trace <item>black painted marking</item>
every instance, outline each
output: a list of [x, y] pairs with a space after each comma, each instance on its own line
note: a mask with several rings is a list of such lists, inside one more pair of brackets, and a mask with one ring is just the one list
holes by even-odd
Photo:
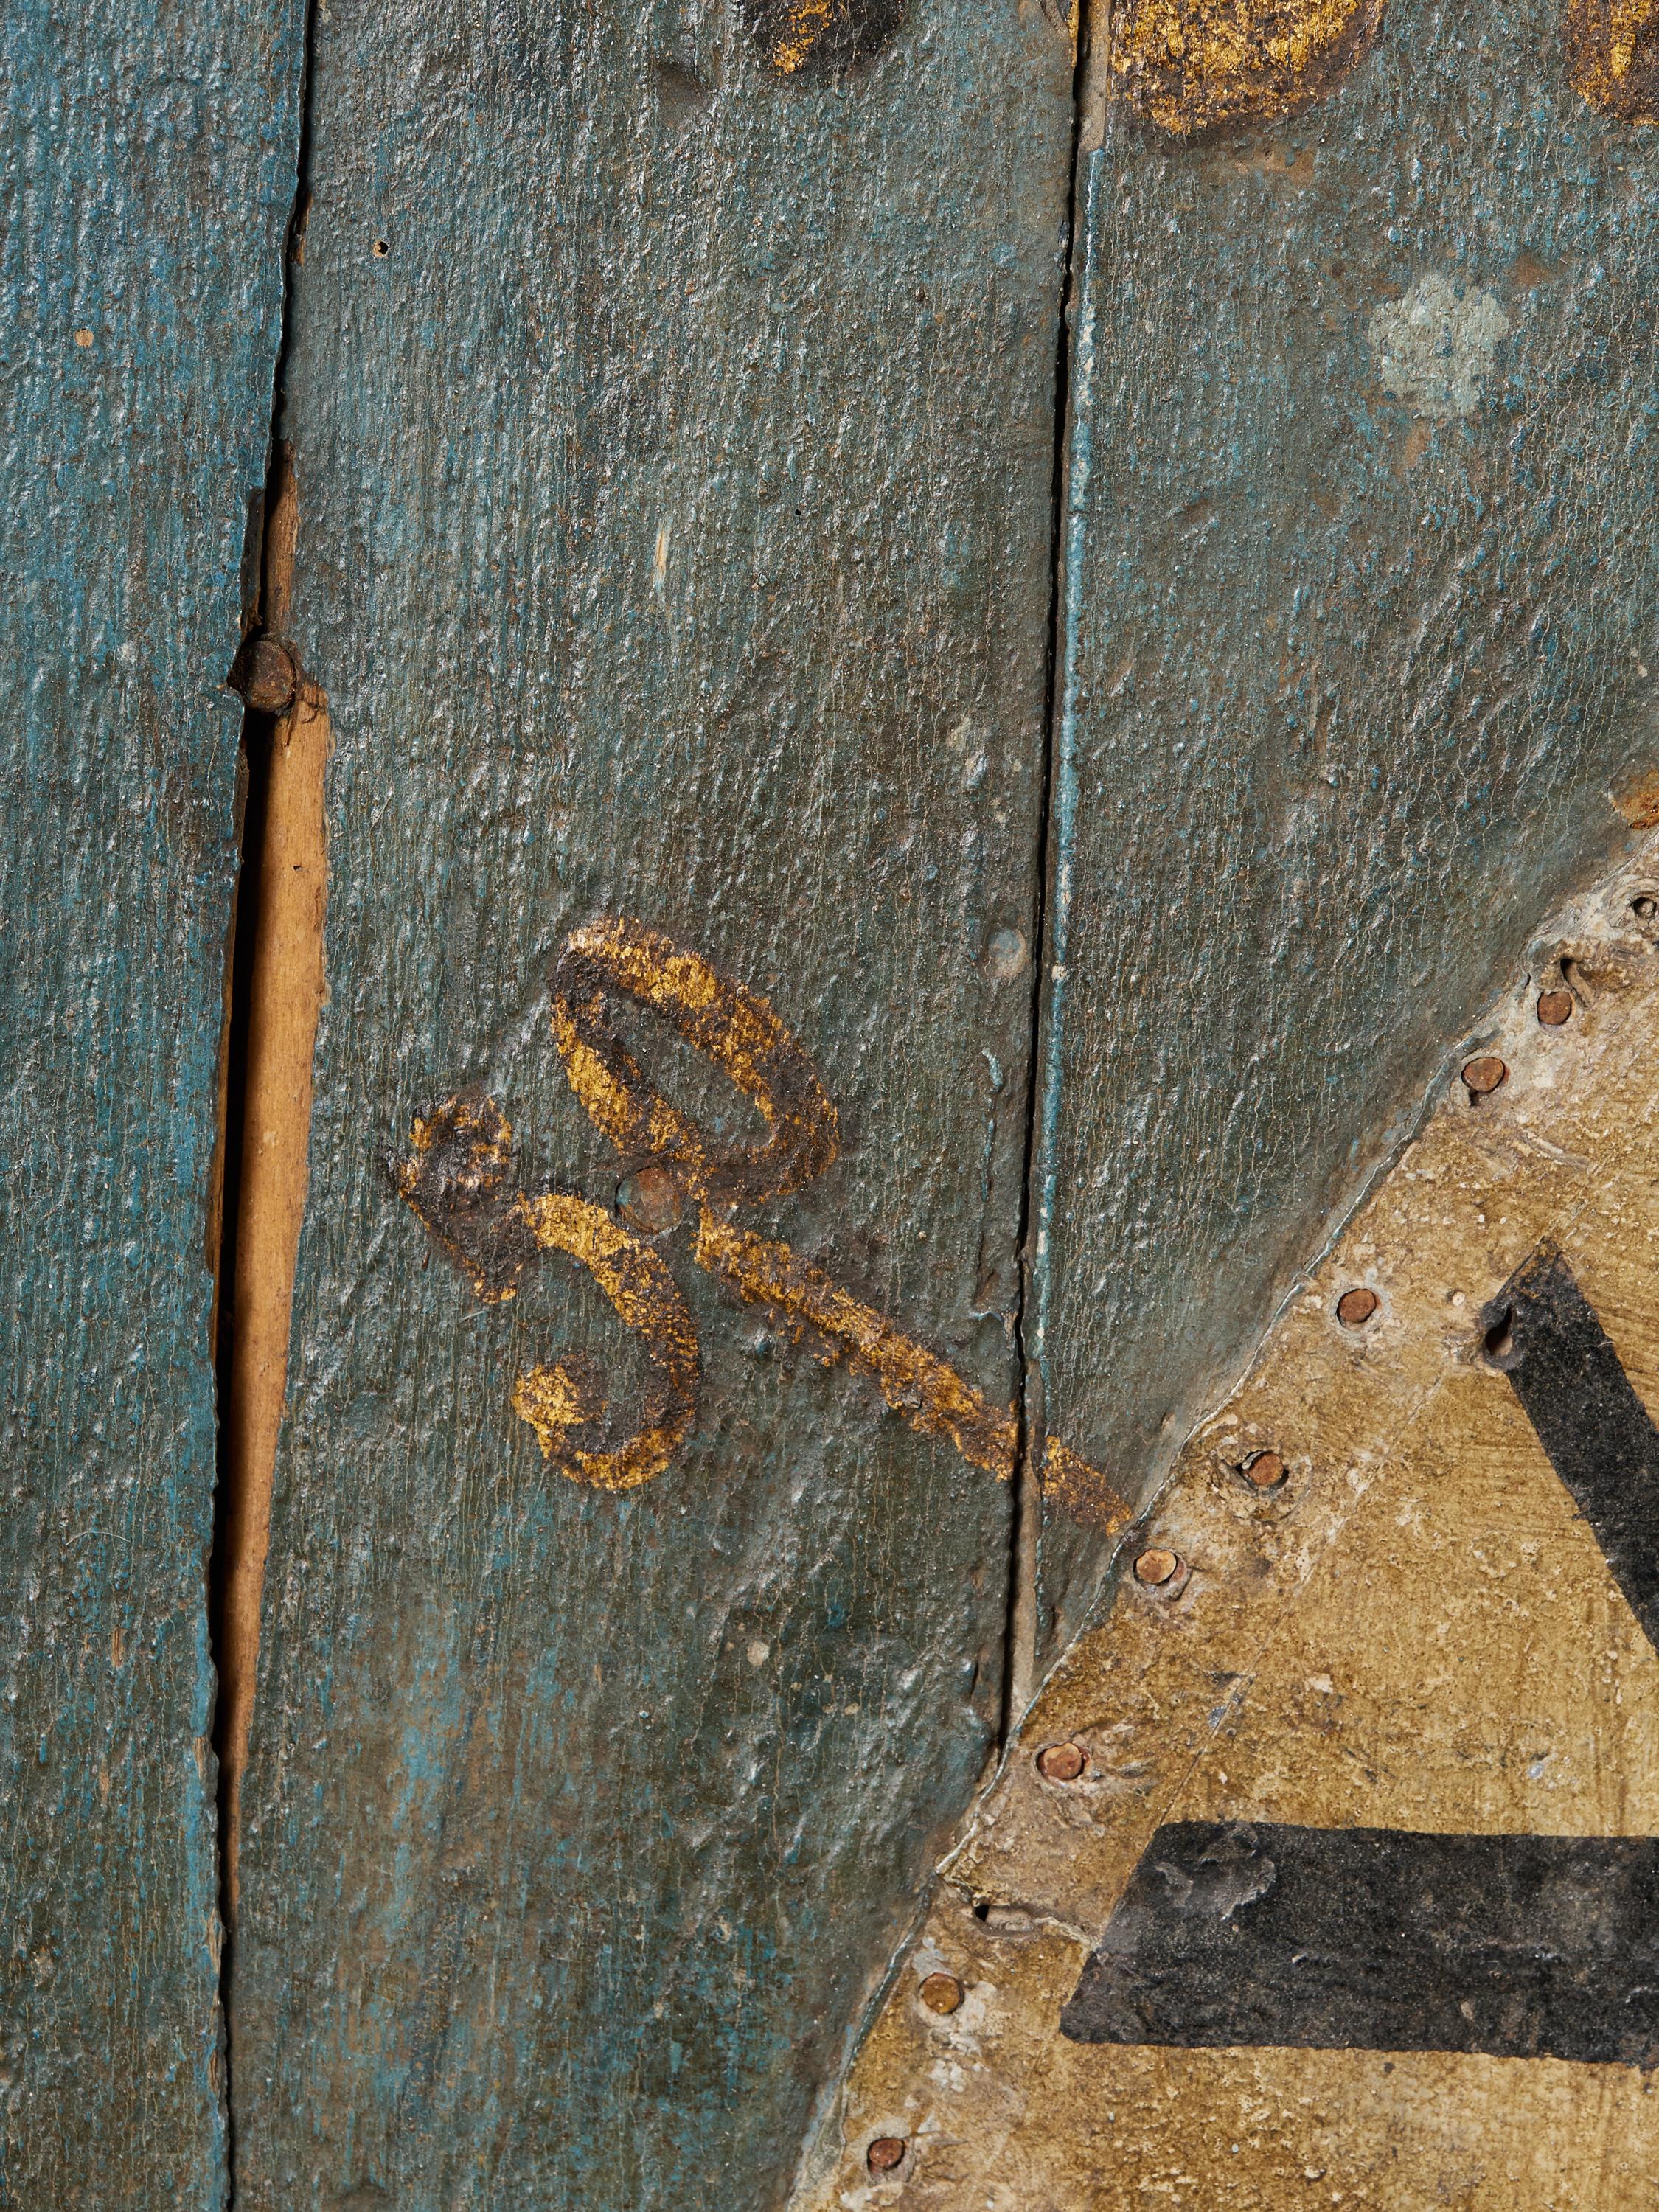
[[1547, 1456], [1592, 1529], [1622, 1590], [1651, 1644], [1659, 1649], [1659, 1436], [1602, 1327], [1558, 1248], [1546, 1242], [1520, 1267], [1480, 1315], [1493, 1362], [1505, 1372]]
[[[1650, 2065], [1659, 2064], [1659, 1838], [1425, 1834], [1404, 1831], [1184, 1822], [1158, 1830], [1060, 2021], [1073, 2041], [1200, 2047], [1278, 2046], [1444, 2051]], [[1659, 1434], [1559, 1248], [1546, 1241], [1481, 1312], [1490, 1358], [1506, 1374], [1551, 1463], [1588, 1523], [1650, 1644], [1659, 1650]]]
[[1193, 1822], [1158, 1829], [1060, 2021], [1073, 2042], [1206, 2048], [1267, 2046], [1446, 2051], [1651, 2066], [1659, 2062], [1659, 1838], [1437, 1834]]

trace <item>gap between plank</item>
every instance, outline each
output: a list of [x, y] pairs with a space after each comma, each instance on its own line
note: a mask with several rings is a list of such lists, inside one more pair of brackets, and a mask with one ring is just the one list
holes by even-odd
[[1047, 1439], [1042, 1372], [1027, 1342], [1026, 1313], [1035, 1302], [1033, 1277], [1045, 1258], [1034, 1246], [1042, 1138], [1040, 1112], [1048, 961], [1047, 944], [1057, 719], [1064, 708], [1059, 689], [1063, 662], [1065, 512], [1070, 422], [1070, 340], [1078, 261], [1077, 234], [1080, 167], [1099, 138], [1094, 126], [1109, 17], [1104, 0], [1074, 0], [1072, 137], [1054, 381], [1054, 441], [1051, 487], [1050, 599], [1045, 669], [1038, 837], [1032, 932], [1033, 959], [1025, 1115], [1025, 1158], [1017, 1237], [1020, 1255], [1020, 1286], [1014, 1324], [1020, 1391], [1013, 1540], [1005, 1647], [1004, 1690], [999, 1748], [1005, 1752], [1035, 1693], [1041, 1631], [1040, 1569], [1043, 1515], [1041, 1474]]
[[[326, 703], [317, 686], [301, 679], [290, 708], [275, 715], [248, 710], [243, 738], [246, 772], [242, 860], [234, 938], [227, 1085], [225, 1234], [222, 1252], [218, 1359], [222, 1395], [212, 1607], [219, 1689], [215, 1742], [219, 1761], [225, 1920], [234, 1940], [238, 1898], [240, 1790], [252, 1720], [274, 1463], [285, 1397], [293, 1285], [306, 1194], [314, 1038], [324, 993], [323, 933], [327, 886], [324, 781], [331, 738]], [[264, 635], [285, 638], [298, 502], [290, 460], [279, 451], [267, 510], [261, 612]]]
[[[245, 643], [264, 639], [288, 650], [296, 677], [291, 700], [277, 712], [247, 704], [243, 720], [240, 861], [228, 950], [222, 1093], [214, 1352], [219, 1407], [214, 1534], [208, 1594], [210, 1633], [218, 1686], [215, 1718], [224, 1946], [220, 1991], [227, 2021], [238, 1907], [240, 1802], [253, 1707], [274, 1463], [285, 1401], [290, 1311], [306, 1189], [315, 1030], [325, 993], [323, 935], [327, 884], [324, 781], [332, 737], [325, 694], [306, 678], [289, 639], [300, 497], [290, 453], [282, 440], [295, 271], [302, 262], [309, 189], [314, 4], [304, 25], [295, 198], [283, 243], [282, 322], [273, 384], [270, 465], [263, 502], [257, 596]], [[228, 2082], [224, 2095], [231, 2202], [235, 2198], [235, 2115]]]

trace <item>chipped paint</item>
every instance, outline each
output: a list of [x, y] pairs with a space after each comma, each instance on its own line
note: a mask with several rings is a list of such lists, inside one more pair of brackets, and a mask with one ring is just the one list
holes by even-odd
[[[1319, 2200], [1389, 2212], [1648, 2204], [1659, 2161], [1659, 2115], [1641, 2069], [1588, 2058], [1504, 2054], [1521, 2017], [1451, 2008], [1454, 2048], [1175, 2048], [1170, 2040], [1077, 2041], [1060, 2024], [1155, 1834], [1218, 1823], [1249, 1856], [1249, 1829], [1463, 1838], [1659, 1838], [1659, 1659], [1631, 1604], [1616, 1527], [1597, 1530], [1553, 1466], [1511, 1382], [1512, 1352], [1487, 1340], [1529, 1255], [1559, 1250], [1603, 1324], [1640, 1401], [1659, 1406], [1659, 1140], [1650, 1073], [1659, 1047], [1659, 962], [1650, 912], [1659, 839], [1539, 935], [1527, 977], [1455, 1054], [1419, 1134], [1304, 1281], [1237, 1392], [1193, 1434], [1135, 1547], [1168, 1549], [1187, 1571], [1161, 1587], [1122, 1576], [1111, 1615], [1073, 1647], [1042, 1692], [940, 1884], [912, 1958], [996, 1997], [963, 2064], [903, 1965], [842, 2092], [837, 2138], [799, 2186], [797, 2212], [907, 2204], [933, 2212], [1139, 2203], [1164, 2196], [1248, 2212]], [[1559, 1844], [1561, 1942], [1591, 1942], [1607, 1894], [1573, 1873], [1601, 1860]], [[1540, 1019], [1540, 988], [1586, 971], [1596, 980], [1565, 1024]], [[1457, 1073], [1474, 1056], [1500, 1059], [1505, 1081], [1477, 1096]], [[1365, 1326], [1344, 1327], [1337, 1304], [1357, 1285], [1379, 1300]], [[1280, 1456], [1285, 1480], [1263, 1490], [1243, 1477], [1254, 1453]], [[1248, 1933], [1250, 1883], [1217, 1904]], [[1043, 1771], [1036, 1754], [1058, 1744], [1081, 1753]], [[878, 2139], [903, 2154], [877, 2172], [867, 2150]]]
[[1382, 26], [1383, 0], [1121, 0], [1111, 9], [1109, 66], [1115, 94], [1142, 118], [1176, 137], [1188, 137], [1229, 125], [1291, 115], [1336, 88], [1363, 58]]

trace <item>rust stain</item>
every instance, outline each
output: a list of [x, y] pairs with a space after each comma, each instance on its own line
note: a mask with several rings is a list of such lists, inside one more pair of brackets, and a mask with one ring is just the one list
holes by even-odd
[[1659, 825], [1659, 769], [1650, 769], [1616, 795], [1614, 803], [1633, 829], [1644, 831]]
[[1659, 121], [1659, 0], [1570, 0], [1565, 28], [1569, 74], [1575, 88], [1589, 102], [1618, 120], [1647, 126]]
[[1382, 27], [1385, 0], [1116, 0], [1110, 11], [1109, 70], [1114, 94], [1139, 118], [1176, 137], [1190, 137], [1231, 125], [1287, 117], [1337, 89], [1371, 46]]

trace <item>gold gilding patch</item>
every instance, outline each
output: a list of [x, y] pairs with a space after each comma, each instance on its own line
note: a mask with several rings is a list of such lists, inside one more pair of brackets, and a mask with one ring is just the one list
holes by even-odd
[[519, 1380], [513, 1392], [514, 1408], [534, 1430], [545, 1458], [579, 1481], [617, 1492], [648, 1481], [665, 1469], [695, 1417], [700, 1367], [696, 1328], [664, 1261], [651, 1246], [597, 1206], [565, 1194], [549, 1194], [519, 1203], [539, 1246], [568, 1255], [586, 1267], [626, 1328], [640, 1340], [652, 1365], [643, 1417], [636, 1433], [613, 1446], [582, 1448], [576, 1432], [598, 1420], [604, 1403], [592, 1378], [572, 1360], [532, 1369]]
[[[1043, 1689], [938, 1886], [925, 1923], [841, 2089], [833, 2134], [795, 2197], [796, 2212], [1012, 2212], [1176, 2203], [1261, 2212], [1317, 2203], [1365, 2212], [1646, 2212], [1659, 2174], [1658, 2014], [1650, 1893], [1619, 1869], [1659, 1868], [1659, 1578], [1651, 1567], [1659, 1494], [1659, 953], [1651, 939], [1659, 838], [1636, 863], [1558, 918], [1538, 940], [1536, 967], [1458, 1054], [1419, 1135], [1346, 1225], [1268, 1334], [1246, 1379], [1189, 1439], [1120, 1580], [1111, 1615], [1073, 1647]], [[1565, 1024], [1540, 1022], [1539, 988], [1570, 957], [1597, 981]], [[943, 2018], [919, 1994], [939, 1972], [964, 1993]], [[1386, 1888], [1395, 1863], [1444, 1869], [1447, 1881]], [[1478, 1095], [1456, 1072], [1479, 1054], [1504, 1078]], [[1298, 1864], [1341, 1869], [1334, 1887], [1296, 1886]]]
[[1115, 0], [1110, 16], [1110, 69], [1116, 94], [1139, 117], [1168, 133], [1186, 138], [1231, 124], [1287, 117], [1338, 88], [1370, 46], [1381, 27], [1385, 0]]
[[798, 0], [787, 9], [781, 27], [774, 40], [768, 57], [773, 68], [784, 76], [796, 73], [805, 64], [813, 49], [836, 16], [835, 0]]
[[1575, 88], [1589, 102], [1620, 121], [1649, 126], [1659, 121], [1659, 0], [1569, 0], [1566, 33], [1569, 71]]
[[742, 0], [742, 12], [750, 34], [770, 70], [783, 78], [819, 77], [844, 72], [872, 61], [891, 40], [904, 15], [903, 0]]
[[994, 1407], [950, 1367], [822, 1273], [799, 1260], [787, 1245], [737, 1229], [703, 1209], [694, 1248], [697, 1261], [745, 1300], [763, 1304], [783, 1319], [809, 1325], [855, 1366], [876, 1379], [889, 1406], [905, 1415], [919, 1432], [947, 1437], [969, 1462], [1006, 1481], [1013, 1473], [1018, 1431], [1012, 1412]]
[[[690, 1196], [727, 1202], [780, 1197], [822, 1174], [836, 1158], [840, 1139], [836, 1113], [805, 1051], [763, 998], [720, 977], [706, 960], [627, 917], [605, 917], [571, 933], [554, 969], [552, 1023], [572, 1089], [598, 1127], [626, 1155], [647, 1156], [672, 1165]], [[760, 1147], [718, 1146], [650, 1085], [613, 1024], [609, 1002], [613, 997], [627, 998], [665, 1018], [691, 1045], [715, 1063], [760, 1112], [770, 1133]]]

